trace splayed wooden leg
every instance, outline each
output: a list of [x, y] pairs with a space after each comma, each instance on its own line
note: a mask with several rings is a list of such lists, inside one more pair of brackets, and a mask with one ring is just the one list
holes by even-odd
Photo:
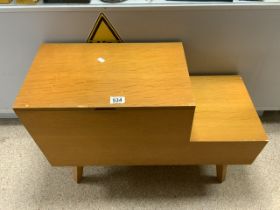
[[74, 177], [74, 180], [78, 183], [80, 183], [81, 180], [83, 175], [83, 167], [81, 166], [76, 166], [74, 169], [73, 173]]
[[222, 183], [225, 179], [227, 169], [227, 165], [216, 165], [217, 178], [220, 183]]

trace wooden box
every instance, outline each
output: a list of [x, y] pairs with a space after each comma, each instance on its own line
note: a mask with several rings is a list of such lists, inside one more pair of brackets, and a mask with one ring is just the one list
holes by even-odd
[[13, 106], [16, 113], [51, 164], [58, 166], [71, 165], [75, 166], [92, 165], [121, 165], [166, 164], [168, 159], [173, 160], [168, 154], [177, 154], [177, 145], [185, 145], [189, 144], [195, 105], [183, 47], [181, 43], [133, 43], [99, 44], [42, 44]]
[[16, 3], [19, 4], [36, 4], [40, 1], [38, 0], [16, 0]]
[[0, 0], [0, 4], [8, 4], [12, 2], [12, 0]]

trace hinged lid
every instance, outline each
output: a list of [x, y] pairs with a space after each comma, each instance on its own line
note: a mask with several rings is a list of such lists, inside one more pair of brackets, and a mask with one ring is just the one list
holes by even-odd
[[43, 44], [40, 48], [27, 75], [24, 83], [14, 104], [14, 108], [88, 108], [111, 107], [183, 107], [194, 106], [194, 101], [187, 67], [183, 47], [181, 43], [140, 43], [78, 44]]

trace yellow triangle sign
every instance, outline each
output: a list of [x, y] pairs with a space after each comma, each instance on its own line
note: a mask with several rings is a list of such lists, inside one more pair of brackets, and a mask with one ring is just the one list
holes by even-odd
[[103, 13], [101, 13], [98, 18], [95, 24], [93, 29], [90, 34], [87, 40], [88, 43], [115, 43], [122, 42], [121, 38], [113, 27]]

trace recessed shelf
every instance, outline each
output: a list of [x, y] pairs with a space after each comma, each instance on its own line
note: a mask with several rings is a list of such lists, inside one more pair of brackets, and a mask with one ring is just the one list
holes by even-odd
[[154, 0], [129, 0], [124, 2], [118, 3], [105, 3], [98, 0], [91, 0], [91, 3], [87, 4], [61, 4], [59, 3], [55, 4], [45, 3], [41, 0], [36, 4], [31, 5], [17, 4], [15, 0], [14, 0], [9, 4], [0, 4], [0, 12], [33, 11], [69, 11], [92, 10], [115, 10], [128, 8], [133, 9], [164, 9], [192, 9], [196, 8], [201, 9], [257, 9], [261, 8], [264, 9], [280, 9], [280, 2], [252, 1], [245, 1], [233, 0], [233, 2], [209, 2], [201, 1], [203, 2], [195, 1], [176, 1]]

